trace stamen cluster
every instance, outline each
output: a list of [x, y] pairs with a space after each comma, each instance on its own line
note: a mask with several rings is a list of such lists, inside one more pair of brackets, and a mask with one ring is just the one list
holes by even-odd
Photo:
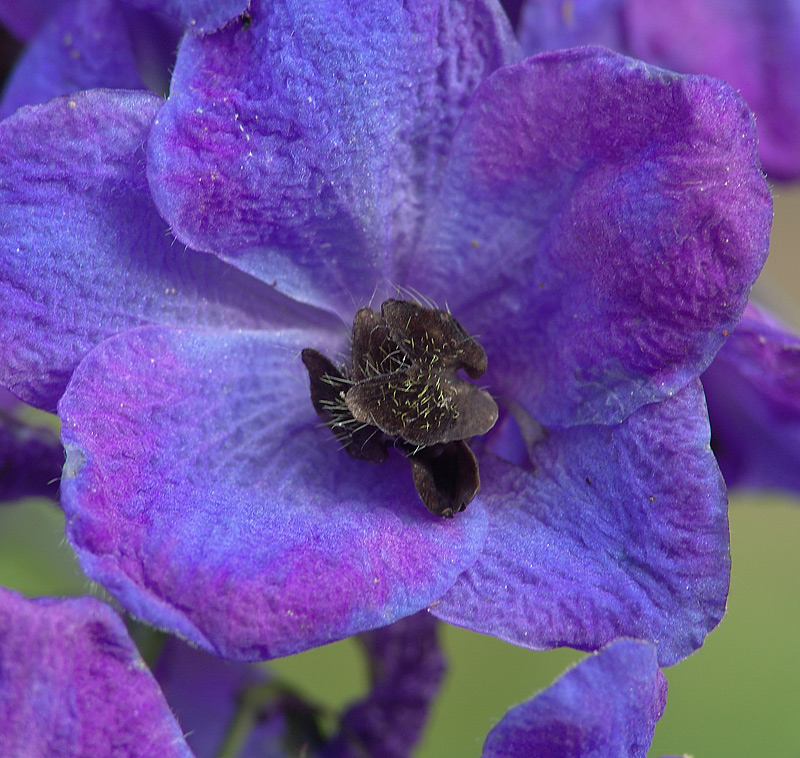
[[311, 394], [314, 407], [352, 457], [380, 464], [387, 459], [390, 441], [410, 458], [416, 490], [431, 513], [447, 517], [464, 509], [481, 488], [477, 462], [465, 440], [487, 432], [497, 422], [497, 405], [488, 393], [456, 375], [461, 368], [474, 380], [485, 372], [488, 360], [482, 348], [447, 311], [425, 307], [414, 301], [391, 299], [382, 304], [380, 314], [365, 306], [356, 313], [353, 324], [351, 365], [339, 368], [318, 351], [308, 348], [301, 354], [311, 379]]

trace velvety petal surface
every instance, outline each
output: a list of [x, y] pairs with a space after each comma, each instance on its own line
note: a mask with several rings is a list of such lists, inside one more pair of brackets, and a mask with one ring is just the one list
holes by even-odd
[[621, 639], [582, 661], [536, 697], [510, 710], [489, 734], [483, 748], [482, 758], [630, 758], [645, 758], [653, 737], [656, 723], [664, 712], [667, 693], [667, 681], [659, 669], [654, 648], [647, 643]]
[[92, 598], [29, 600], [16, 593], [0, 588], [0, 731], [4, 756], [51, 756], [61, 758], [122, 755], [131, 758], [149, 758], [153, 756], [192, 758], [182, 733], [156, 683], [140, 657], [120, 618], [106, 605]]
[[712, 444], [728, 487], [734, 486], [757, 489], [780, 489], [800, 494], [800, 338], [761, 309], [750, 304], [742, 320], [710, 367], [701, 377], [707, 396], [712, 432]]
[[291, 296], [352, 314], [353, 303], [366, 304], [379, 284], [398, 284], [398, 264], [416, 240], [423, 214], [438, 189], [453, 132], [476, 86], [494, 69], [519, 55], [506, 18], [494, 0], [411, 0], [359, 0], [344, 5], [338, 0], [253, 0], [248, 19], [206, 37], [187, 36], [179, 50], [169, 100], [159, 114], [149, 141], [148, 174], [156, 203], [180, 240], [198, 249], [212, 252], [271, 283]]
[[0, 118], [4, 118], [23, 105], [42, 103], [57, 96], [98, 87], [129, 89], [143, 89], [122, 9], [117, 3], [110, 0], [69, 0], [61, 5], [23, 52], [6, 84], [0, 104]]
[[130, 4], [141, 9], [161, 12], [169, 16], [183, 26], [188, 28], [195, 32], [204, 33], [215, 31], [244, 13], [248, 8], [251, 0], [124, 0]]
[[56, 497], [64, 458], [63, 450], [58, 436], [53, 429], [32, 424], [25, 416], [25, 406], [4, 389], [0, 388], [0, 502], [9, 501], [24, 497], [35, 496]]
[[101, 583], [131, 612], [154, 625], [172, 630], [197, 645], [231, 658], [256, 659], [286, 655], [392, 622], [429, 605], [472, 563], [485, 538], [485, 512], [473, 503], [459, 519], [443, 520], [428, 514], [415, 491], [408, 462], [396, 452], [380, 466], [348, 457], [314, 413], [300, 350], [311, 346], [333, 355], [340, 348], [322, 333], [308, 331], [195, 333], [152, 327], [123, 334], [97, 347], [79, 366], [59, 406], [67, 461], [61, 490], [68, 535], [88, 576]]
[[92, 347], [117, 332], [147, 323], [188, 324], [245, 327], [288, 321], [272, 289], [224, 264], [215, 257], [189, 250], [174, 240], [152, 204], [144, 174], [144, 144], [151, 120], [162, 100], [144, 93], [93, 91], [55, 100], [45, 105], [21, 110], [0, 123], [0, 201], [3, 217], [0, 233], [0, 381], [20, 398], [45, 410], [53, 410], [75, 366]]
[[662, 665], [672, 664], [695, 650], [724, 614], [729, 581], [730, 561], [725, 487], [709, 446], [709, 430], [700, 383], [696, 381], [670, 400], [641, 408], [620, 425], [578, 427], [549, 434], [534, 446], [530, 471], [488, 455], [479, 456], [483, 488], [477, 499], [485, 505], [490, 518], [489, 535], [479, 558], [431, 610], [438, 618], [535, 649], [566, 645], [587, 650], [596, 649], [623, 635], [654, 642]]
[[702, 77], [681, 77], [596, 47], [540, 55], [494, 73], [479, 89], [459, 126], [438, 205], [427, 216], [426, 234], [410, 269], [410, 284], [440, 302], [446, 302], [467, 330], [479, 335], [490, 362], [484, 379], [494, 393], [514, 398], [545, 426], [617, 422], [645, 403], [671, 395], [706, 368], [743, 311], [748, 292], [766, 257], [772, 202], [759, 166], [752, 118], [742, 100], [724, 84]]
[[800, 175], [800, 6], [795, 0], [680, 0], [665, 3], [660, 0], [528, 0], [523, 9], [518, 33], [524, 49], [530, 54], [549, 49], [588, 44], [603, 44], [657, 65], [684, 73], [708, 74], [725, 80], [741, 93], [756, 114], [761, 158], [768, 173], [777, 178], [792, 179]]
[[360, 758], [364, 756], [380, 756], [384, 758], [405, 758], [411, 755], [428, 717], [430, 706], [438, 691], [445, 672], [445, 661], [437, 643], [436, 620], [424, 611], [389, 626], [362, 635], [360, 639], [369, 657], [371, 678], [371, 688], [366, 698], [346, 711], [340, 722], [340, 731], [321, 752], [322, 758]]

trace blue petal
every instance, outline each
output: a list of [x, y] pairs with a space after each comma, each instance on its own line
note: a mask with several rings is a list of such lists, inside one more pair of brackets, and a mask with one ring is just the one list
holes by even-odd
[[645, 758], [653, 736], [656, 723], [664, 712], [668, 683], [659, 669], [653, 647], [646, 643], [630, 640], [622, 640], [612, 644], [597, 654], [585, 659], [536, 697], [510, 710], [488, 735], [481, 754], [482, 758], [629, 758]]
[[681, 77], [599, 48], [547, 53], [494, 73], [478, 90], [457, 131], [440, 197], [427, 216], [425, 235], [411, 266], [410, 285], [448, 304], [469, 331], [480, 335], [490, 361], [485, 380], [493, 391], [520, 401], [541, 424], [558, 427], [581, 423], [616, 423], [640, 406], [674, 393], [704, 370], [738, 320], [767, 253], [772, 207], [768, 187], [760, 171], [752, 117], [741, 99], [725, 85], [702, 77]]
[[702, 378], [708, 401], [712, 432], [712, 443], [727, 485], [755, 489], [780, 489], [800, 494], [800, 338], [778, 323], [763, 310], [749, 305], [744, 317]]
[[730, 570], [726, 490], [709, 445], [709, 430], [702, 392], [697, 381], [670, 400], [643, 407], [620, 425], [579, 427], [550, 433], [533, 448], [532, 472], [486, 455], [481, 458], [482, 491], [476, 500], [483, 501], [491, 520], [486, 544], [478, 559], [430, 611], [440, 619], [538, 650], [565, 645], [593, 651], [622, 635], [654, 642], [663, 665], [674, 663], [697, 649], [725, 612]]
[[144, 144], [153, 115], [162, 101], [150, 94], [91, 91], [19, 111], [0, 124], [0, 202], [3, 208], [3, 222], [0, 226], [0, 383], [30, 404], [53, 411], [75, 366], [92, 347], [120, 331], [147, 323], [242, 327], [291, 322], [272, 289], [211, 257], [177, 245], [153, 205], [144, 175]]
[[471, 505], [461, 518], [447, 521], [431, 516], [416, 495], [408, 462], [397, 453], [381, 466], [353, 459], [341, 451], [329, 429], [320, 426], [309, 396], [308, 379], [298, 353], [308, 345], [330, 353], [338, 347], [329, 334], [311, 331], [255, 332], [186, 332], [146, 326], [102, 343], [79, 366], [59, 406], [67, 458], [62, 486], [62, 504], [67, 516], [67, 533], [88, 576], [104, 585], [130, 612], [155, 625], [176, 632], [195, 644], [230, 658], [259, 659], [289, 654], [392, 622], [426, 607], [444, 593], [475, 558], [485, 539], [486, 517], [482, 507]]
[[214, 253], [297, 298], [350, 313], [353, 301], [366, 304], [379, 284], [402, 284], [403, 262], [414, 243], [427, 206], [438, 189], [452, 134], [477, 84], [494, 69], [517, 56], [517, 47], [502, 11], [490, 0], [445, 3], [440, 0], [374, 0], [343, 6], [339, 0], [288, 0], [262, 3], [254, 0], [246, 24], [238, 23], [207, 37], [188, 36], [180, 48], [168, 102], [160, 113], [149, 142], [148, 174], [156, 203], [179, 239], [195, 248]]
[[248, 8], [251, 0], [125, 0], [130, 4], [143, 10], [160, 11], [173, 19], [182, 26], [188, 28], [197, 33], [208, 33], [219, 29], [243, 14]]
[[22, 54], [6, 84], [0, 104], [0, 118], [4, 118], [22, 105], [42, 103], [57, 96], [98, 87], [129, 89], [143, 89], [144, 85], [138, 73], [137, 66], [123, 11], [117, 4], [106, 0], [68, 0], [50, 18]]

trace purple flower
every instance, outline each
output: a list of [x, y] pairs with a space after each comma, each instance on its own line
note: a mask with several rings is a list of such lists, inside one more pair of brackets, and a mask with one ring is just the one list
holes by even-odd
[[651, 645], [639, 641], [620, 640], [581, 662], [536, 697], [510, 710], [489, 734], [483, 748], [482, 758], [628, 758], [645, 758], [652, 739], [656, 723], [663, 715], [667, 693], [667, 683], [658, 666], [656, 652]]
[[800, 493], [800, 339], [763, 310], [751, 304], [746, 310], [742, 320], [702, 378], [707, 397], [714, 449], [727, 485], [751, 489], [777, 489]]
[[[758, 166], [751, 115], [730, 88], [707, 78], [678, 76], [605, 51], [581, 49], [522, 61], [503, 15], [493, 2], [341, 3], [299, 0], [251, 6], [249, 19], [204, 36], [188, 35], [180, 46], [168, 102], [143, 93], [92, 91], [24, 110], [0, 123], [0, 340], [8, 357], [0, 380], [28, 402], [60, 412], [67, 459], [61, 490], [68, 535], [85, 571], [138, 617], [229, 658], [252, 659], [284, 655], [390, 623], [428, 607], [437, 617], [537, 649], [565, 644], [592, 650], [623, 634], [654, 641], [665, 664], [694, 650], [724, 613], [729, 567], [725, 491], [713, 457], [699, 376], [737, 323], [766, 252], [772, 203]], [[445, 522], [421, 506], [402, 454], [377, 466], [345, 456], [314, 413], [300, 352], [308, 347], [332, 357], [344, 351], [356, 307], [393, 295], [395, 284], [449, 307], [468, 332], [479, 335], [489, 361], [482, 381], [501, 405], [501, 422], [476, 448], [483, 489], [465, 512]]]
[[322, 713], [259, 668], [224, 661], [169, 639], [159, 654], [153, 677], [140, 657], [120, 618], [106, 605], [93, 598], [30, 600], [0, 587], [0, 732], [5, 755], [111, 756], [174, 756], [214, 758], [224, 746], [242, 758], [304, 755], [334, 758], [368, 754], [397, 758], [407, 757], [418, 739], [445, 668], [436, 642], [435, 621], [426, 612], [363, 636], [373, 678], [365, 698], [341, 716], [336, 734], [326, 741], [317, 722]]
[[366, 633], [360, 637], [369, 661], [370, 689], [366, 698], [350, 707], [340, 719], [340, 731], [320, 752], [322, 758], [344, 758], [371, 755], [389, 758], [401, 758], [409, 754], [419, 738], [428, 716], [429, 708], [437, 693], [445, 672], [445, 663], [437, 644], [436, 621], [425, 611], [389, 626]]
[[723, 79], [740, 91], [757, 116], [759, 148], [763, 163], [770, 176], [779, 179], [800, 178], [800, 14], [796, 3], [786, 3], [779, 0], [676, 0], [669, 2], [658, 0], [526, 0], [521, 11], [519, 35], [523, 47], [529, 55], [541, 51], [588, 44], [602, 44], [654, 64], [685, 73], [703, 73]]
[[153, 677], [143, 663], [120, 618], [108, 606], [92, 598], [29, 600], [9, 590], [0, 589], [0, 730], [4, 755], [112, 756], [191, 756], [181, 731]]
[[64, 454], [57, 434], [52, 429], [34, 424], [25, 415], [25, 406], [0, 387], [0, 503], [24, 497], [37, 496], [56, 497], [58, 485], [64, 460]]

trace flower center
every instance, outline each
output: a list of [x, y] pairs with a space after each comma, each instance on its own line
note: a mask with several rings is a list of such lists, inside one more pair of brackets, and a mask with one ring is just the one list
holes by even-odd
[[485, 352], [449, 312], [424, 307], [413, 301], [390, 299], [382, 304], [380, 313], [363, 307], [355, 315], [352, 331], [351, 365], [338, 367], [318, 351], [307, 347], [301, 355], [309, 374], [312, 404], [351, 457], [382, 464], [387, 458], [389, 444], [403, 451], [411, 463], [413, 479], [419, 496], [430, 512], [447, 518], [464, 509], [481, 488], [477, 462], [465, 440], [488, 432], [499, 417], [496, 403], [488, 393], [456, 375], [461, 368], [473, 379], [480, 377], [488, 366]]

